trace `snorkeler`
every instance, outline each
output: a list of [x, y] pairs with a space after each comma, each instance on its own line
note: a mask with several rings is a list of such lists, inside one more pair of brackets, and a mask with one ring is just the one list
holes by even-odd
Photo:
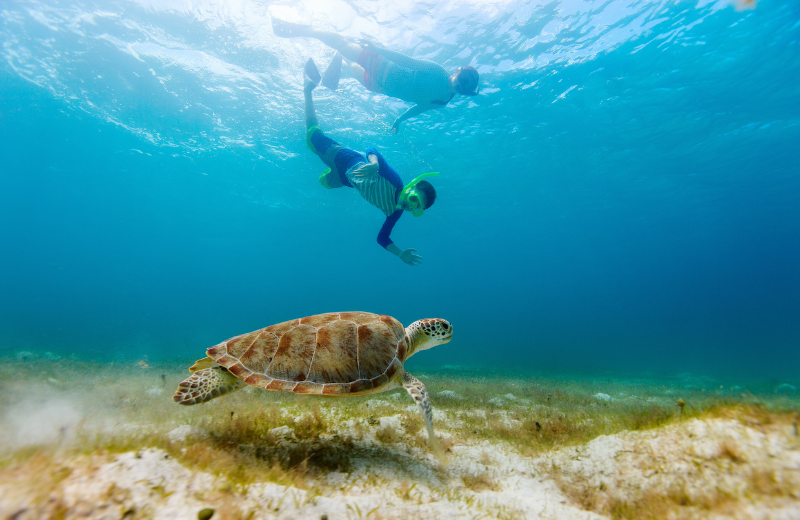
[[393, 122], [391, 133], [398, 133], [401, 122], [416, 116], [425, 111], [445, 107], [456, 93], [469, 96], [477, 95], [479, 75], [476, 69], [470, 66], [461, 67], [450, 77], [442, 66], [430, 60], [412, 58], [400, 53], [384, 49], [370, 44], [358, 45], [335, 33], [315, 30], [307, 26], [286, 22], [273, 17], [273, 32], [280, 37], [306, 37], [315, 38], [338, 52], [322, 77], [322, 85], [334, 90], [338, 87], [343, 58], [347, 61], [352, 76], [360, 81], [368, 90], [416, 104]]
[[436, 193], [432, 185], [422, 178], [439, 174], [427, 173], [419, 176], [404, 186], [397, 172], [387, 164], [385, 160], [375, 148], [369, 148], [366, 152], [366, 158], [358, 152], [343, 147], [325, 135], [319, 127], [313, 103], [312, 93], [320, 81], [320, 75], [313, 61], [309, 59], [305, 66], [304, 83], [306, 138], [307, 146], [329, 167], [318, 179], [325, 188], [332, 189], [344, 186], [355, 188], [363, 198], [379, 209], [386, 215], [386, 219], [376, 239], [380, 245], [409, 265], [420, 265], [421, 259], [414, 249], [401, 249], [390, 240], [391, 231], [404, 211], [409, 211], [416, 217], [421, 216], [435, 201]]

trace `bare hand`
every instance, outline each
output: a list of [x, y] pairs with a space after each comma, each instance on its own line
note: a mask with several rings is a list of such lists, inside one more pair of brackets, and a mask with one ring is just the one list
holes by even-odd
[[408, 264], [413, 266], [420, 265], [422, 260], [421, 256], [417, 255], [415, 249], [410, 248], [401, 252], [399, 256], [401, 260]]
[[378, 173], [379, 168], [379, 164], [375, 163], [366, 163], [353, 170], [352, 174], [355, 178], [362, 179], [367, 179]]
[[397, 120], [396, 119], [391, 128], [391, 133], [394, 134], [398, 134], [399, 132], [400, 122]]

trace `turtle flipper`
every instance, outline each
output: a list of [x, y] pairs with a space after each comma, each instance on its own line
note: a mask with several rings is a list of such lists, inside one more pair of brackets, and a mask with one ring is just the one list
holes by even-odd
[[217, 366], [216, 362], [208, 356], [204, 358], [196, 361], [193, 366], [188, 369], [193, 373], [201, 369], [210, 368], [214, 366]]
[[443, 452], [442, 448], [434, 434], [432, 409], [430, 399], [426, 388], [423, 383], [407, 372], [403, 372], [402, 379], [403, 386], [417, 404], [422, 414], [427, 431], [430, 444], [439, 457]]
[[203, 403], [215, 398], [222, 396], [242, 388], [245, 384], [221, 366], [208, 367], [196, 371], [188, 378], [180, 383], [173, 397], [174, 402], [184, 405], [191, 405]]

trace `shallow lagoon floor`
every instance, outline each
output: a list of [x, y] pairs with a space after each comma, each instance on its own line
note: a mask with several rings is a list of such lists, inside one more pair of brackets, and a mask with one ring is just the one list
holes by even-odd
[[411, 371], [425, 383], [433, 399], [436, 433], [447, 453], [437, 458], [429, 446], [418, 408], [402, 389], [361, 398], [326, 399], [248, 388], [203, 405], [185, 407], [172, 403], [172, 394], [194, 360], [166, 363], [95, 363], [26, 354], [1, 360], [0, 387], [3, 396], [0, 420], [0, 518], [128, 518], [189, 519], [344, 518], [588, 518], [800, 518], [800, 397], [796, 382], [726, 382], [688, 375], [645, 379], [554, 377], [536, 373], [490, 374], [464, 366]]

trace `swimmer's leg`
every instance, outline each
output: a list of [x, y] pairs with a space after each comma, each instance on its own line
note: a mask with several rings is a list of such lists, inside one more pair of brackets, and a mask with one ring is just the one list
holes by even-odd
[[346, 59], [350, 61], [357, 61], [360, 53], [361, 49], [357, 44], [349, 41], [343, 37], [335, 33], [315, 30], [308, 26], [286, 22], [274, 17], [272, 19], [274, 33], [280, 37], [309, 37], [317, 39], [326, 45], [338, 51]]
[[[360, 83], [364, 84], [365, 70], [362, 66], [355, 62], [353, 62], [342, 56], [343, 62], [340, 74], [342, 78], [350, 78], [357, 79]], [[323, 86], [325, 83], [325, 77], [328, 72], [327, 68], [323, 76]]]
[[309, 89], [313, 90], [319, 84], [320, 80], [320, 75], [318, 70], [315, 64], [311, 58], [309, 58], [304, 67], [304, 89]]
[[276, 36], [287, 38], [290, 37], [300, 37], [309, 36], [308, 32], [310, 27], [298, 24], [287, 22], [274, 17], [272, 17], [272, 21], [273, 31]]
[[368, 88], [365, 78], [365, 70], [360, 64], [353, 62], [348, 63], [351, 75], [359, 81], [363, 86]]
[[[309, 59], [305, 66], [304, 73], [305, 78], [304, 85], [305, 111], [305, 116], [306, 128], [309, 128], [313, 126], [318, 126], [318, 122], [313, 103], [313, 91], [319, 80], [319, 74], [312, 59]], [[316, 75], [316, 82], [313, 77], [309, 77], [309, 72], [313, 75], [315, 71]]]
[[[357, 63], [349, 61], [337, 52], [337, 56], [335, 56], [322, 76], [321, 84], [334, 91], [338, 86], [338, 82], [341, 77], [350, 77], [358, 80], [363, 86], [367, 87], [365, 76], [365, 69]], [[344, 64], [340, 63], [344, 60]]]

